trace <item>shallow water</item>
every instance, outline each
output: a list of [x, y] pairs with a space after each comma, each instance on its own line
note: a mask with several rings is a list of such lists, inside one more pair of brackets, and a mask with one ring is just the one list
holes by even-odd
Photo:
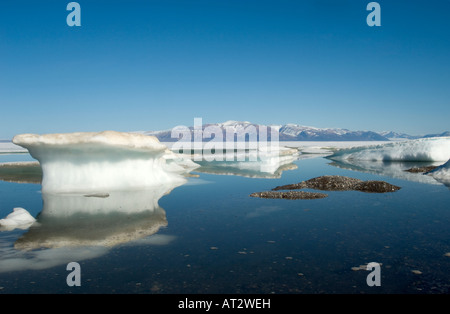
[[[119, 195], [111, 194], [108, 198], [96, 197], [61, 198], [42, 195], [38, 184], [20, 184], [0, 181], [0, 219], [10, 213], [14, 207], [25, 207], [41, 224], [34, 228], [0, 232], [0, 293], [302, 293], [450, 293], [450, 257], [445, 254], [450, 252], [450, 190], [442, 184], [431, 184], [375, 173], [335, 167], [330, 160], [320, 157], [295, 161], [297, 168], [284, 171], [280, 178], [252, 178], [235, 175], [222, 175], [197, 172], [199, 178], [191, 177], [185, 185], [154, 191], [140, 191]], [[280, 185], [295, 183], [319, 176], [336, 174], [367, 180], [383, 180], [402, 188], [398, 192], [378, 194], [353, 191], [327, 192], [328, 198], [311, 200], [273, 200], [248, 197], [251, 193], [269, 190]], [[369, 287], [365, 281], [370, 271], [353, 269], [371, 262], [381, 263], [381, 286]], [[69, 287], [65, 281], [70, 272], [65, 268], [69, 262], [79, 262], [81, 269], [81, 286]], [[2, 155], [0, 162], [28, 160], [26, 155]], [[113, 206], [115, 212], [107, 213]]]

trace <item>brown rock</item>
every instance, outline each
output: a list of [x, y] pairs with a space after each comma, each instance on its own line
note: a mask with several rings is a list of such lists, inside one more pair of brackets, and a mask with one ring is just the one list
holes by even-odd
[[372, 193], [378, 193], [393, 192], [398, 190], [401, 188], [382, 181], [363, 181], [359, 179], [336, 175], [332, 176], [323, 176], [293, 184], [275, 187], [272, 191], [284, 190], [305, 189], [303, 188], [329, 191], [347, 191], [354, 190]]
[[254, 197], [264, 198], [277, 199], [288, 199], [292, 200], [301, 199], [315, 199], [324, 198], [328, 196], [327, 194], [321, 193], [310, 192], [300, 191], [288, 191], [284, 192], [272, 191], [266, 191], [262, 192], [259, 192], [253, 193], [249, 196]]
[[400, 187], [393, 185], [383, 181], [365, 181], [358, 184], [354, 187], [354, 189], [362, 192], [373, 193], [379, 193], [394, 192], [400, 189]]

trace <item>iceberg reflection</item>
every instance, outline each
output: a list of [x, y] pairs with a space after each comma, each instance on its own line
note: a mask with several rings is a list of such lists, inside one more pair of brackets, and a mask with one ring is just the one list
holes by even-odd
[[0, 164], [0, 180], [2, 181], [16, 183], [20, 183], [41, 184], [42, 180], [42, 170], [38, 162], [9, 162]]
[[43, 208], [36, 221], [23, 236], [16, 241], [15, 248], [22, 250], [30, 250], [42, 248], [53, 248], [73, 246], [101, 246], [110, 247], [146, 237], [156, 233], [162, 227], [167, 226], [166, 213], [158, 204], [158, 200], [170, 191], [174, 186], [162, 185], [156, 188], [134, 191], [117, 191], [107, 194], [94, 194], [90, 195], [76, 194], [53, 194], [43, 193]]
[[386, 176], [394, 178], [422, 183], [439, 185], [441, 183], [431, 176], [420, 173], [412, 173], [405, 170], [407, 170], [415, 167], [432, 166], [437, 166], [441, 164], [441, 162], [422, 162], [378, 161], [374, 161], [350, 159], [344, 160], [333, 160], [329, 165], [344, 169], [368, 173]]
[[283, 171], [297, 169], [297, 165], [292, 162], [296, 161], [299, 157], [298, 150], [292, 149], [281, 148], [279, 149], [261, 151], [253, 150], [240, 154], [235, 152], [232, 159], [228, 161], [226, 156], [216, 155], [212, 158], [205, 157], [206, 160], [195, 161], [200, 167], [194, 170], [198, 172], [219, 175], [233, 175], [254, 178], [280, 178], [283, 172]]
[[160, 198], [167, 194], [178, 185], [168, 184], [148, 189], [131, 191], [115, 191], [110, 193], [84, 194], [58, 194], [43, 193], [43, 208], [36, 220], [22, 236], [16, 240], [13, 247], [9, 245], [0, 243], [0, 272], [30, 269], [43, 269], [70, 262], [99, 257], [107, 253], [112, 247], [122, 244], [133, 245], [164, 245], [170, 243], [174, 237], [169, 235], [160, 235], [156, 234], [161, 228], [168, 225], [165, 210], [159, 206], [158, 202]]

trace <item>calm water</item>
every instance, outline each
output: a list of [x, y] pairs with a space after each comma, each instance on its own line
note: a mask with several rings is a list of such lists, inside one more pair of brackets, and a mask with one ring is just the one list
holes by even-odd
[[[22, 207], [38, 218], [39, 226], [26, 230], [0, 231], [0, 293], [296, 293], [450, 293], [450, 257], [445, 254], [450, 252], [450, 190], [443, 185], [417, 182], [370, 172], [364, 172], [331, 166], [329, 160], [319, 157], [295, 161], [298, 168], [282, 172], [281, 178], [274, 179], [200, 173], [198, 178], [190, 178], [187, 184], [173, 188], [167, 195], [163, 187], [156, 191], [145, 191], [116, 195], [112, 194], [109, 198], [44, 196], [40, 192], [40, 185], [0, 182], [0, 218], [5, 217], [15, 207]], [[312, 200], [275, 200], [251, 198], [249, 194], [270, 189], [279, 185], [299, 182], [318, 176], [336, 174], [363, 179], [384, 180], [403, 188], [396, 193], [372, 194], [351, 191], [327, 192], [328, 198]], [[353, 269], [371, 262], [381, 263], [381, 287], [369, 287], [365, 281], [370, 271]], [[65, 280], [70, 272], [65, 268], [69, 262], [78, 262], [81, 267], [81, 287], [69, 287]], [[0, 155], [0, 162], [30, 160], [29, 155]], [[108, 206], [117, 207], [114, 213], [107, 213]], [[103, 208], [94, 213], [89, 208]]]

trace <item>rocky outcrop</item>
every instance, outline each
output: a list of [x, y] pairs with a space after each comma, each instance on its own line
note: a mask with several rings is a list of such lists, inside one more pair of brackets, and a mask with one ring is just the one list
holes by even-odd
[[259, 192], [253, 193], [249, 196], [254, 197], [264, 198], [277, 199], [288, 199], [292, 200], [301, 199], [313, 199], [324, 198], [328, 196], [327, 194], [321, 193], [310, 192], [300, 191], [287, 191], [283, 192], [271, 191], [266, 191], [262, 192]]
[[[380, 193], [395, 192], [401, 188], [383, 181], [377, 181], [373, 180], [365, 181], [359, 179], [336, 175], [334, 176], [322, 176], [298, 183], [280, 186], [274, 188], [270, 191], [253, 193], [249, 196], [256, 197], [278, 199], [315, 199], [327, 197], [327, 194], [322, 193], [299, 191], [293, 191], [291, 190], [310, 189], [328, 191], [359, 191], [369, 193]], [[290, 190], [288, 191], [280, 191], [282, 190]]]
[[354, 185], [354, 190], [355, 190], [368, 193], [381, 193], [394, 192], [400, 189], [400, 187], [393, 185], [383, 181], [364, 181], [359, 184]]
[[354, 186], [364, 181], [358, 179], [340, 176], [322, 176], [315, 178], [309, 180], [298, 183], [286, 185], [275, 187], [272, 191], [283, 190], [306, 189], [304, 188], [310, 189], [330, 191], [343, 191], [352, 190]]
[[365, 192], [380, 193], [393, 192], [398, 190], [401, 188], [383, 181], [364, 181], [359, 179], [335, 175], [333, 176], [322, 176], [298, 183], [276, 187], [271, 191], [302, 189], [311, 189], [329, 191], [348, 191], [353, 190]]

